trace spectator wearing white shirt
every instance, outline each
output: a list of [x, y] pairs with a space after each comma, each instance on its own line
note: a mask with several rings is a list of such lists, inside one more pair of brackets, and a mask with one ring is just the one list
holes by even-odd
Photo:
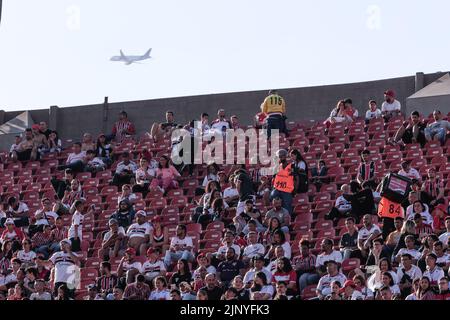
[[243, 255], [243, 261], [244, 263], [248, 263], [253, 257], [258, 256], [263, 256], [265, 252], [265, 247], [260, 243], [258, 243], [258, 233], [254, 231], [252, 231], [248, 233], [247, 237], [247, 241], [248, 245], [244, 248]]
[[333, 249], [334, 244], [332, 239], [323, 239], [321, 243], [321, 248], [322, 252], [318, 255], [317, 254], [316, 263], [316, 268], [319, 275], [323, 275], [325, 271], [326, 267], [326, 263], [329, 261], [334, 261], [339, 267], [342, 262], [342, 256], [341, 252]]
[[153, 179], [156, 175], [156, 168], [151, 167], [147, 159], [141, 157], [140, 162], [140, 166], [135, 172], [135, 183], [136, 183], [133, 187], [132, 191], [136, 193], [142, 193], [143, 198], [145, 198], [149, 191], [150, 184]]
[[41, 225], [49, 225], [53, 226], [55, 223], [57, 217], [58, 219], [58, 214], [53, 211], [52, 209], [53, 205], [49, 198], [46, 197], [41, 200], [42, 208], [36, 211], [34, 215], [36, 219], [36, 225], [40, 226]]
[[18, 150], [19, 146], [22, 141], [22, 137], [20, 135], [16, 135], [14, 144], [11, 145], [9, 153], [10, 158], [12, 158], [14, 152]]
[[135, 220], [136, 222], [130, 225], [127, 230], [128, 246], [134, 248], [135, 251], [140, 253], [141, 256], [145, 256], [146, 251], [148, 247], [150, 241], [150, 237], [152, 229], [152, 226], [147, 222], [146, 213], [144, 210], [139, 210], [135, 215]]
[[218, 118], [211, 123], [211, 129], [215, 131], [216, 132], [224, 134], [225, 131], [232, 128], [232, 126], [229, 120], [226, 119], [225, 109], [219, 109], [217, 113]]
[[450, 236], [450, 216], [448, 216], [445, 218], [445, 222], [446, 232], [445, 232], [439, 236], [439, 241], [441, 241], [446, 249], [447, 247], [448, 249], [448, 244]]
[[94, 173], [98, 172], [103, 171], [106, 169], [106, 165], [101, 158], [95, 156], [96, 154], [94, 150], [87, 150], [86, 153], [85, 159], [86, 163], [85, 167], [85, 171]]
[[[142, 272], [142, 264], [138, 261], [135, 260], [136, 252], [135, 248], [128, 248], [125, 252], [125, 256], [121, 259], [119, 265], [117, 269], [117, 276], [125, 280], [127, 284], [133, 283], [137, 275]], [[144, 276], [142, 276], [144, 279], [145, 280]]]
[[236, 176], [232, 175], [229, 178], [230, 186], [226, 188], [225, 189], [223, 193], [223, 198], [226, 203], [230, 206], [236, 206], [239, 199], [239, 193], [236, 187], [236, 184], [234, 180]]
[[400, 249], [395, 257], [395, 259], [399, 264], [401, 260], [401, 258], [404, 254], [408, 254], [412, 257], [413, 261], [413, 263], [417, 263], [421, 256], [421, 252], [415, 248], [415, 238], [413, 235], [409, 235], [405, 237], [405, 243], [406, 247]]
[[134, 178], [137, 167], [136, 163], [130, 160], [130, 154], [128, 153], [123, 153], [122, 156], [122, 161], [117, 165], [113, 179], [112, 185], [120, 186], [124, 184], [134, 184]]
[[223, 244], [218, 250], [216, 254], [216, 258], [221, 261], [225, 260], [225, 255], [228, 248], [233, 248], [235, 252], [236, 256], [240, 256], [241, 251], [239, 245], [238, 245], [234, 243], [235, 239], [235, 234], [231, 231], [226, 231], [223, 238], [222, 243]]
[[250, 268], [246, 273], [243, 279], [244, 284], [246, 288], [250, 288], [253, 282], [255, 274], [259, 272], [261, 272], [265, 273], [267, 280], [268, 284], [272, 282], [272, 274], [268, 269], [264, 267], [264, 260], [263, 256], [254, 256], [251, 260], [253, 264], [253, 268]]
[[82, 212], [84, 204], [81, 200], [76, 200], [73, 205], [75, 211], [72, 216], [72, 220], [71, 225], [68, 232], [68, 237], [71, 242], [72, 246], [72, 250], [76, 252], [81, 251], [82, 228], [84, 217]]
[[392, 90], [388, 90], [384, 92], [384, 97], [385, 101], [383, 102], [382, 107], [381, 109], [383, 118], [387, 121], [391, 118], [397, 116], [401, 115], [401, 105], [399, 101], [395, 99], [395, 92]]
[[147, 259], [142, 266], [142, 272], [145, 277], [147, 281], [152, 281], [156, 278], [160, 276], [165, 277], [166, 273], [166, 268], [164, 262], [160, 258], [161, 248], [152, 248], [152, 247], [147, 250]]
[[116, 219], [110, 219], [108, 223], [109, 227], [109, 231], [104, 234], [101, 248], [98, 252], [98, 257], [103, 259], [104, 261], [108, 261], [109, 259], [117, 257], [122, 246], [124, 240], [126, 236], [124, 228], [120, 226]]
[[436, 254], [432, 253], [428, 253], [426, 257], [426, 269], [424, 273], [423, 272], [423, 276], [428, 278], [430, 280], [431, 286], [437, 288], [439, 280], [445, 276], [443, 269], [438, 266], [437, 265], [437, 258]]
[[418, 171], [410, 166], [410, 162], [409, 161], [405, 161], [401, 163], [402, 168], [398, 173], [399, 175], [407, 177], [412, 180], [414, 179], [420, 181], [421, 181], [421, 176]]
[[193, 243], [192, 238], [186, 235], [187, 230], [185, 225], [179, 224], [176, 229], [176, 236], [172, 237], [169, 249], [166, 253], [164, 260], [166, 267], [170, 267], [173, 262], [180, 260], [193, 261], [194, 257], [192, 251], [193, 247]]
[[14, 196], [10, 197], [9, 197], [7, 202], [9, 206], [7, 211], [9, 214], [13, 219], [16, 227], [25, 227], [29, 225], [29, 218], [28, 220], [29, 213], [29, 209], [27, 205]]
[[398, 284], [401, 292], [402, 297], [406, 297], [410, 294], [413, 287], [413, 283], [415, 279], [420, 279], [422, 276], [422, 272], [419, 267], [413, 264], [413, 257], [409, 253], [405, 253], [401, 255], [401, 265], [397, 269], [397, 278], [399, 282]]
[[406, 211], [406, 220], [414, 220], [414, 216], [417, 214], [420, 214], [425, 224], [429, 225], [433, 228], [434, 223], [433, 218], [429, 212], [428, 210], [428, 206], [420, 201], [418, 200], [414, 201], [412, 205], [408, 206], [407, 210]]
[[345, 275], [339, 272], [339, 268], [337, 262], [333, 260], [329, 260], [325, 265], [326, 269], [326, 273], [321, 277], [317, 285], [316, 289], [317, 299], [322, 300], [331, 293], [331, 283], [334, 281], [338, 281], [341, 285], [344, 284], [347, 279]]
[[35, 281], [34, 290], [35, 290], [30, 296], [30, 300], [52, 300], [52, 296], [49, 292], [45, 291], [44, 292], [45, 286], [45, 281], [42, 279], [36, 279]]
[[79, 142], [75, 142], [72, 146], [72, 150], [73, 152], [69, 154], [65, 165], [58, 166], [58, 170], [61, 170], [70, 169], [74, 172], [83, 172], [84, 170], [85, 165], [86, 161], [85, 156], [86, 156], [86, 152], [82, 151], [82, 144]]
[[366, 123], [368, 123], [373, 119], [377, 119], [382, 117], [382, 113], [380, 109], [377, 106], [377, 104], [375, 100], [370, 100], [369, 103], [369, 110], [367, 110], [365, 117]]
[[153, 282], [154, 284], [154, 288], [155, 288], [151, 293], [149, 297], [149, 300], [171, 300], [170, 295], [170, 291], [168, 290], [168, 286], [167, 281], [165, 277], [160, 276], [155, 278]]
[[378, 225], [373, 224], [372, 217], [369, 213], [363, 216], [363, 227], [359, 230], [358, 235], [358, 247], [361, 251], [363, 258], [367, 256], [373, 239], [380, 237], [381, 231]]

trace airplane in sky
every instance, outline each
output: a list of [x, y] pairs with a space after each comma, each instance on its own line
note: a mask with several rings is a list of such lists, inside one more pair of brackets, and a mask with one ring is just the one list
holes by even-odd
[[150, 48], [145, 54], [141, 56], [137, 56], [125, 55], [121, 49], [120, 52], [120, 56], [115, 56], [111, 57], [110, 61], [114, 61], [123, 62], [126, 64], [124, 65], [129, 65], [133, 63], [138, 63], [138, 61], [146, 60], [151, 58], [150, 54], [152, 49]]

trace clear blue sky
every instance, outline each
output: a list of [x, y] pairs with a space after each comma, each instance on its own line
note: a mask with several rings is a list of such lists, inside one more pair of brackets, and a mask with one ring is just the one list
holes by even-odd
[[[68, 106], [101, 103], [104, 96], [109, 96], [111, 102], [237, 91], [306, 86], [353, 82], [411, 75], [417, 71], [430, 72], [450, 70], [450, 28], [448, 21], [450, 2], [434, 0], [425, 1], [351, 0], [341, 1], [257, 0], [4, 0], [3, 20], [0, 29], [0, 109], [8, 110], [46, 108], [51, 105]], [[154, 59], [143, 64], [127, 66], [108, 59], [123, 49], [126, 54], [142, 54], [151, 46]]]

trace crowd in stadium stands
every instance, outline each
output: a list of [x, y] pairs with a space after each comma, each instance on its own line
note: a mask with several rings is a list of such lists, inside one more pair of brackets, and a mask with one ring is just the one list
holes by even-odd
[[[430, 116], [414, 111], [406, 120], [393, 90], [384, 92], [385, 99], [380, 110], [376, 101], [370, 99], [367, 111], [360, 116], [351, 99], [339, 100], [328, 119], [317, 122], [287, 121], [285, 100], [273, 89], [262, 104], [252, 127], [280, 130], [280, 148], [277, 152], [278, 173], [269, 176], [262, 174], [258, 165], [189, 164], [175, 165], [170, 161], [171, 135], [175, 128], [186, 128], [192, 135], [196, 129], [205, 134], [246, 127], [234, 115], [228, 119], [224, 109], [219, 109], [216, 119], [210, 122], [208, 113], [201, 114], [196, 126], [193, 120], [186, 125], [177, 124], [173, 112], [167, 110], [165, 122], [152, 124], [150, 132], [139, 137], [126, 112], [121, 112], [111, 132], [97, 137], [85, 132], [82, 140], [64, 148], [57, 132], [49, 129], [44, 121], [33, 126], [16, 139], [9, 152], [1, 153], [0, 264], [0, 300], [63, 300], [76, 299], [99, 300], [305, 300], [449, 300], [450, 173], [448, 136], [450, 124], [438, 109]], [[411, 187], [403, 206], [405, 214], [394, 219], [391, 226], [377, 216], [383, 177], [391, 171], [411, 179]]]

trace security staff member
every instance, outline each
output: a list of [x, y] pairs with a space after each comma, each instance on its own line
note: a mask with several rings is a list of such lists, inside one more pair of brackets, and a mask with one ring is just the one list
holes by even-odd
[[299, 179], [298, 176], [298, 172], [295, 165], [291, 162], [289, 164], [287, 159], [288, 153], [286, 150], [282, 149], [277, 151], [277, 156], [279, 159], [279, 163], [278, 172], [274, 175], [273, 180], [273, 189], [270, 196], [271, 200], [274, 198], [278, 197], [282, 199], [282, 207], [290, 212], [291, 216], [293, 211], [292, 204], [293, 195], [295, 194], [295, 190], [298, 190]]
[[267, 115], [266, 122], [267, 132], [268, 138], [270, 138], [272, 129], [278, 129], [280, 133], [288, 134], [285, 122], [286, 116], [285, 118], [286, 108], [284, 99], [278, 94], [277, 90], [269, 90], [269, 96], [267, 96], [261, 106], [261, 112]]

